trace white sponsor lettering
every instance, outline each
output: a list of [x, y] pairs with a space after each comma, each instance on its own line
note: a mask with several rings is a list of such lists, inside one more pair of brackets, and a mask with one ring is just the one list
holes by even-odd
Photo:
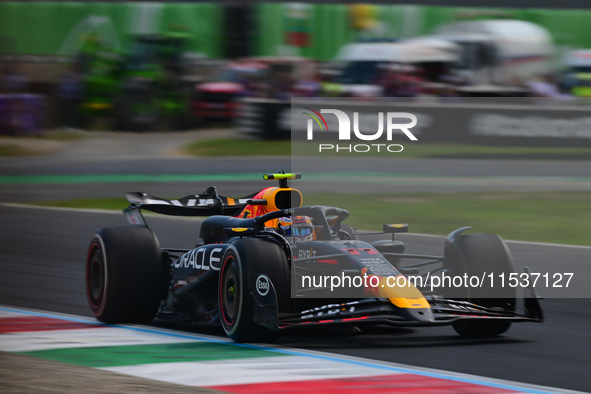
[[332, 315], [338, 314], [339, 312], [343, 312], [352, 313], [356, 310], [355, 305], [359, 302], [355, 301], [347, 303], [339, 304], [330, 304], [303, 311], [302, 314], [301, 319], [308, 319], [316, 317]]
[[270, 282], [267, 276], [265, 275], [259, 275], [256, 280], [255, 286], [257, 291], [261, 296], [265, 296], [268, 294], [270, 287]]
[[[209, 261], [209, 267], [213, 270], [220, 270], [221, 252], [224, 250], [221, 248], [215, 248], [211, 250]], [[215, 265], [213, 264], [216, 263]]]
[[301, 259], [310, 258], [316, 256], [316, 251], [310, 250], [311, 249], [306, 250], [302, 249], [299, 249], [298, 252], [298, 258]]
[[174, 268], [189, 268], [207, 270], [213, 270], [220, 271], [220, 264], [223, 248], [216, 247], [210, 250], [207, 248], [201, 247], [203, 248], [194, 249], [186, 253], [173, 263]]

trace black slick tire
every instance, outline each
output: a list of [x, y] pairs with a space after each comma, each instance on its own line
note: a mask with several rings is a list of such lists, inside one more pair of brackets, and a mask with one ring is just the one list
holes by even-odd
[[221, 323], [226, 334], [235, 341], [242, 342], [272, 341], [277, 335], [277, 331], [257, 324], [253, 320], [255, 284], [258, 276], [262, 274], [266, 275], [275, 289], [279, 312], [287, 307], [290, 301], [289, 272], [286, 258], [282, 249], [276, 243], [256, 238], [245, 238], [232, 243], [223, 257], [219, 279], [219, 302]]
[[147, 323], [155, 317], [165, 290], [166, 283], [164, 273], [165, 268], [158, 242], [151, 230], [141, 227], [111, 227], [98, 230], [91, 242], [88, 251], [86, 263], [86, 293], [91, 311], [98, 320], [109, 324], [128, 323]]
[[[465, 270], [468, 275], [482, 277], [483, 274], [492, 275], [497, 278], [499, 274], [505, 274], [505, 278], [515, 271], [511, 256], [503, 240], [495, 234], [483, 233], [462, 235], [460, 239], [460, 253], [463, 257], [465, 264]], [[469, 289], [469, 302], [489, 308], [498, 308], [502, 310], [515, 311], [516, 301], [516, 289], [508, 287], [502, 288], [500, 286], [492, 287], [486, 282], [482, 287]], [[511, 325], [511, 321], [488, 319], [475, 320], [463, 319], [453, 323], [454, 330], [463, 337], [494, 337], [507, 331]]]

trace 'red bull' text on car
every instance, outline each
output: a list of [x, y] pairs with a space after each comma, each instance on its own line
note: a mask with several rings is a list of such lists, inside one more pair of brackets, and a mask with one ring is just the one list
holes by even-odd
[[[436, 256], [405, 253], [405, 245], [394, 238], [395, 234], [408, 231], [406, 224], [384, 225], [381, 233], [359, 233], [344, 222], [350, 214], [344, 209], [327, 206], [302, 206], [302, 194], [296, 189], [288, 186], [287, 180], [301, 178], [300, 174], [267, 174], [263, 178], [279, 180], [279, 187], [269, 187], [245, 197], [236, 199], [219, 196], [214, 186], [202, 193], [171, 201], [142, 193], [126, 193], [130, 206], [123, 212], [131, 226], [102, 228], [97, 231], [89, 247], [86, 265], [86, 290], [91, 311], [98, 320], [107, 323], [146, 323], [156, 318], [210, 325], [221, 325], [229, 337], [239, 342], [269, 340], [285, 329], [315, 326], [381, 324], [396, 326], [420, 326], [451, 325], [460, 335], [486, 337], [502, 334], [515, 322], [543, 322], [543, 314], [533, 288], [525, 288], [522, 296], [512, 287], [494, 287], [493, 277], [514, 272], [511, 256], [502, 239], [494, 234], [463, 234], [469, 227], [457, 229], [447, 236], [442, 256]], [[155, 235], [146, 223], [141, 210], [176, 216], [208, 216], [202, 223], [197, 246], [185, 249], [161, 248]], [[375, 238], [366, 242], [362, 237]]]

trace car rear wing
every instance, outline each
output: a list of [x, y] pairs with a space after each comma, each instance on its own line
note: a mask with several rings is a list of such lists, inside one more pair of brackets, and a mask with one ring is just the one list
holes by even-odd
[[301, 179], [301, 174], [297, 173], [264, 174], [263, 180], [279, 180], [279, 188], [270, 188], [262, 190], [274, 189], [270, 196], [271, 200], [254, 199], [261, 191], [236, 199], [218, 195], [215, 186], [208, 187], [202, 194], [190, 195], [174, 200], [153, 196], [143, 192], [126, 192], [126, 197], [130, 204], [124, 211], [124, 215], [130, 224], [136, 226], [147, 226], [140, 210], [145, 210], [166, 215], [179, 216], [212, 216], [216, 215], [237, 216], [249, 205], [270, 205], [273, 210], [287, 207], [291, 207], [294, 195], [298, 197], [301, 205], [301, 193], [294, 189], [288, 188], [287, 179]]
[[145, 225], [140, 210], [144, 210], [167, 215], [178, 216], [205, 216], [220, 215], [237, 216], [247, 206], [249, 201], [257, 194], [255, 193], [251, 195], [236, 199], [218, 195], [216, 188], [212, 186], [204, 192], [200, 194], [186, 196], [175, 200], [170, 200], [140, 192], [130, 192], [126, 193], [126, 197], [131, 205], [123, 211], [131, 225]]

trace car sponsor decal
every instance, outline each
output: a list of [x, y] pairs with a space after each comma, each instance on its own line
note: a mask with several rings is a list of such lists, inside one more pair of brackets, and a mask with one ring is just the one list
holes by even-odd
[[221, 259], [225, 250], [226, 249], [213, 245], [207, 245], [192, 250], [186, 253], [176, 260], [172, 264], [175, 269], [186, 268], [190, 268], [202, 270], [212, 270], [219, 271]]
[[268, 294], [270, 287], [270, 281], [269, 279], [266, 275], [262, 274], [257, 277], [255, 285], [257, 291], [259, 295], [264, 296]]

